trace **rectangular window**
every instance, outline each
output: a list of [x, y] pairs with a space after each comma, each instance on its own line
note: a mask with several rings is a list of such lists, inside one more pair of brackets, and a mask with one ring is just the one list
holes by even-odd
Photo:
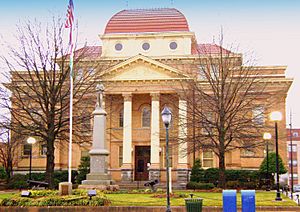
[[[293, 143], [292, 148], [292, 152], [297, 152], [297, 145], [294, 145]], [[289, 143], [288, 148], [288, 152], [291, 152], [291, 146]]]
[[[293, 166], [297, 166], [297, 160], [293, 160]], [[291, 164], [291, 160], [289, 160], [289, 167]]]
[[265, 121], [264, 112], [264, 107], [262, 106], [258, 106], [254, 108], [253, 107], [252, 114], [252, 119], [255, 124], [259, 125], [263, 125]]
[[40, 155], [42, 156], [46, 156], [47, 154], [47, 145], [44, 143], [43, 142], [40, 146]]
[[119, 166], [120, 168], [123, 164], [123, 146], [119, 146]]
[[[298, 174], [293, 174], [293, 178], [296, 179], [294, 178], [298, 178]], [[289, 175], [290, 179], [292, 176], [290, 173]]]
[[23, 146], [23, 155], [25, 156], [29, 156], [30, 154], [30, 153], [32, 146], [29, 144], [25, 143]]
[[243, 151], [243, 156], [248, 157], [250, 157], [255, 156], [255, 152], [251, 150], [245, 149]]
[[213, 151], [209, 150], [205, 151], [203, 151], [203, 162], [202, 160], [203, 167], [213, 167]]

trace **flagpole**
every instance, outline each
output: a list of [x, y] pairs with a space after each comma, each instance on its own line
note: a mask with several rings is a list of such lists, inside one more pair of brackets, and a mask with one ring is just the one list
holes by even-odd
[[[73, 69], [73, 51], [72, 47], [73, 45], [71, 43], [71, 52], [72, 50], [70, 57], [70, 115], [69, 120], [70, 118], [69, 137], [69, 154], [68, 171], [68, 182], [71, 183], [72, 173], [72, 168], [71, 170], [72, 164], [72, 140], [73, 122], [73, 75], [72, 77]], [[72, 27], [69, 29], [72, 30]], [[73, 33], [71, 32], [70, 32], [71, 34]]]
[[71, 178], [72, 180], [72, 141], [73, 121], [73, 64], [74, 48], [72, 39], [73, 35], [73, 26], [74, 16], [73, 12], [74, 8], [73, 1], [69, 0], [69, 4], [68, 8], [67, 19], [65, 27], [70, 29], [69, 41], [70, 55], [69, 61], [70, 73], [70, 101], [69, 122], [70, 120], [69, 127], [69, 146], [68, 165], [68, 182], [72, 184]]

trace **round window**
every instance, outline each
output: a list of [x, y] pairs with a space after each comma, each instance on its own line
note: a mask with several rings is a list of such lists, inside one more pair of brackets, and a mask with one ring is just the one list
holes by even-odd
[[177, 49], [177, 43], [175, 42], [171, 42], [169, 45], [170, 49], [174, 50]]
[[142, 47], [144, 51], [145, 50], [146, 51], [150, 49], [150, 44], [146, 42], [147, 43], [143, 43]]
[[117, 43], [115, 46], [115, 50], [117, 51], [121, 51], [123, 47], [124, 46], [120, 43]]

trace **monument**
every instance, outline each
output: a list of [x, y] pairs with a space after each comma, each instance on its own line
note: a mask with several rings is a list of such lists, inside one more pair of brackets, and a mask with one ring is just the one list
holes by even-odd
[[105, 189], [106, 186], [113, 184], [112, 178], [110, 174], [108, 174], [107, 165], [107, 158], [109, 154], [106, 143], [106, 112], [103, 108], [103, 96], [104, 88], [103, 84], [99, 84], [96, 86], [97, 96], [97, 100], [95, 109], [93, 113], [94, 118], [93, 133], [93, 139], [92, 148], [89, 152], [90, 158], [90, 172], [87, 176], [87, 179], [82, 182], [81, 188], [87, 187], [92, 188], [90, 187], [96, 188]]

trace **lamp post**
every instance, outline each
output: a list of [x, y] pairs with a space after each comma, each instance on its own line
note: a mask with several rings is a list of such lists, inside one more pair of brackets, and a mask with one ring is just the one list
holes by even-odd
[[270, 191], [270, 185], [269, 170], [269, 148], [268, 143], [271, 138], [272, 137], [270, 133], [264, 133], [263, 136], [263, 138], [266, 142], [266, 152], [267, 168], [267, 180], [266, 191]]
[[172, 118], [172, 114], [168, 107], [166, 106], [165, 106], [161, 114], [162, 116], [162, 120], [165, 126], [166, 130], [166, 172], [167, 196], [167, 207], [166, 212], [171, 212], [170, 203], [170, 196], [169, 179], [169, 131], [168, 133], [170, 123]]
[[30, 157], [29, 172], [29, 180], [31, 180], [31, 176], [32, 162], [32, 145], [36, 143], [36, 139], [33, 137], [29, 137], [27, 140], [27, 142], [30, 146]]
[[275, 122], [275, 136], [276, 154], [276, 185], [277, 189], [276, 196], [275, 200], [277, 201], [281, 201], [282, 200], [280, 196], [279, 183], [279, 163], [278, 146], [278, 121], [281, 121], [282, 119], [282, 115], [279, 111], [275, 111], [270, 114], [270, 119]]

